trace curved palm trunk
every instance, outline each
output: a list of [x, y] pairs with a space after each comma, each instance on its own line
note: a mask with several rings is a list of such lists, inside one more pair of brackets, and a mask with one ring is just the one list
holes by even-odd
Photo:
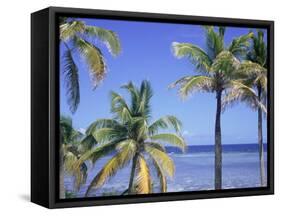
[[60, 165], [59, 163], [60, 168], [59, 179], [59, 197], [62, 199], [66, 198], [65, 197], [65, 193], [64, 178], [64, 173], [63, 158], [63, 151], [61, 147], [60, 154], [60, 159], [59, 161]]
[[131, 171], [129, 183], [128, 190], [128, 194], [132, 194], [133, 190], [133, 185], [135, 173], [137, 162], [138, 156], [136, 153], [135, 156], [133, 158]]
[[221, 135], [221, 103], [222, 91], [220, 90], [218, 91], [217, 92], [217, 97], [216, 95], [217, 103], [216, 115], [215, 124], [215, 189], [221, 189], [222, 187], [222, 154]]
[[[261, 108], [258, 108], [258, 139], [259, 151], [259, 155], [260, 173], [260, 180], [261, 186], [266, 186], [265, 177], [264, 157], [263, 141], [262, 126], [262, 112]], [[258, 87], [258, 96], [260, 102], [261, 100], [261, 89], [262, 88]]]

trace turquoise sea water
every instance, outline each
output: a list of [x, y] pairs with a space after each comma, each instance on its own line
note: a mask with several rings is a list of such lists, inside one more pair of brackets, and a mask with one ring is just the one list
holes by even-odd
[[[176, 169], [175, 175], [172, 179], [168, 179], [168, 192], [210, 190], [214, 189], [214, 147], [210, 145], [204, 146], [190, 146], [186, 153], [182, 153], [176, 149], [171, 147], [167, 147], [167, 152], [174, 161]], [[236, 188], [243, 188], [260, 187], [260, 182], [258, 144], [238, 144], [236, 145], [227, 145], [223, 146], [223, 189]], [[121, 170], [100, 189], [91, 192], [91, 196], [119, 195], [128, 187], [130, 168], [130, 163], [128, 166]], [[110, 155], [98, 161], [95, 167], [90, 167], [90, 162], [88, 165], [90, 171], [87, 180], [86, 184], [82, 186], [78, 192], [76, 192], [76, 197], [83, 197], [87, 188], [91, 181], [106, 161], [110, 159]], [[73, 178], [69, 176], [66, 176], [65, 181], [65, 186], [68, 191], [73, 191]], [[159, 192], [158, 187], [158, 182], [154, 180], [154, 192]], [[266, 144], [265, 147], [265, 169], [267, 166]], [[155, 179], [155, 176], [152, 171], [153, 178]]]

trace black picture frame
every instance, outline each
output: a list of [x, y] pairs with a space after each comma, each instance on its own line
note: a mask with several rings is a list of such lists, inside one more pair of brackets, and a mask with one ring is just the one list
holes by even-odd
[[[210, 17], [178, 15], [147, 13], [116, 11], [54, 7], [50, 7], [36, 12], [31, 15], [31, 201], [48, 208], [57, 208], [102, 205], [168, 201], [228, 197], [274, 194], [274, 21], [238, 19]], [[59, 138], [59, 63], [59, 56], [58, 17], [62, 15], [74, 17], [88, 17], [108, 19], [141, 21], [146, 22], [181, 23], [191, 24], [218, 25], [260, 28], [266, 28], [268, 33], [268, 67], [269, 71], [268, 80], [268, 113], [267, 128], [268, 158], [267, 168], [268, 172], [267, 187], [259, 188], [233, 189], [227, 189], [207, 191], [183, 192], [172, 192], [160, 194], [134, 195], [111, 197], [78, 198], [61, 200], [58, 199], [58, 168], [59, 152], [58, 148]]]

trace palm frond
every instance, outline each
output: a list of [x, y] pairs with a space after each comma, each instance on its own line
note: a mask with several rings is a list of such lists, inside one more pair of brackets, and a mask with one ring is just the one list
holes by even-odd
[[131, 102], [130, 109], [132, 114], [134, 115], [138, 113], [139, 109], [140, 99], [141, 101], [140, 97], [140, 93], [138, 89], [136, 87], [132, 82], [130, 82], [127, 84], [120, 87], [123, 88], [127, 90], [131, 97]]
[[78, 106], [80, 102], [80, 95], [79, 78], [78, 69], [74, 61], [71, 50], [68, 47], [64, 54], [63, 61], [64, 64], [63, 68], [63, 72], [65, 85], [67, 98], [67, 102], [69, 106], [71, 112], [73, 113], [76, 111]]
[[153, 159], [153, 164], [156, 170], [158, 178], [159, 178], [160, 186], [160, 190], [162, 193], [167, 192], [167, 182], [165, 174], [165, 171], [161, 169], [163, 168], [158, 164], [158, 162]]
[[125, 122], [131, 119], [132, 118], [132, 114], [131, 111], [123, 97], [117, 93], [112, 91], [110, 94], [111, 98], [111, 112], [116, 115], [114, 116], [116, 117], [123, 122]]
[[75, 130], [74, 129], [72, 123], [72, 119], [70, 117], [64, 116], [60, 116], [60, 138], [61, 144], [69, 145], [73, 140], [72, 139], [72, 135]]
[[195, 76], [187, 76], [178, 80], [170, 85], [170, 87], [174, 87], [178, 85], [179, 85], [179, 95], [184, 99], [189, 96], [192, 92], [197, 91], [206, 91], [208, 92], [213, 91], [214, 85], [214, 81], [212, 77], [205, 76], [201, 75], [197, 75]]
[[149, 167], [148, 166], [143, 156], [139, 155], [138, 158], [137, 162], [136, 171], [137, 174], [135, 182], [136, 192], [138, 194], [146, 194], [151, 193], [152, 189], [152, 184]]
[[136, 148], [137, 146], [137, 142], [135, 140], [131, 139], [125, 139], [127, 140], [123, 140], [119, 142], [118, 143], [116, 147], [116, 148], [118, 151], [122, 151], [122, 149], [127, 147], [128, 145], [132, 147], [132, 148]]
[[159, 131], [159, 130], [164, 129], [168, 129], [172, 128], [177, 132], [179, 132], [181, 130], [182, 124], [180, 120], [174, 116], [170, 115], [169, 115], [162, 117], [151, 124], [148, 129], [150, 135], [153, 135]]
[[123, 150], [119, 152], [108, 161], [91, 182], [86, 192], [85, 196], [88, 196], [91, 190], [91, 189], [95, 189], [101, 187], [108, 179], [116, 174], [117, 170], [123, 168], [132, 158], [136, 150], [134, 145], [128, 145], [125, 147], [121, 149]]
[[176, 134], [168, 133], [164, 133], [160, 134], [157, 134], [150, 136], [151, 141], [152, 140], [161, 141], [166, 143], [170, 145], [173, 145], [178, 147], [183, 151], [185, 151], [187, 145], [186, 144], [185, 140], [180, 136]]
[[104, 143], [110, 142], [110, 141], [124, 138], [125, 140], [127, 132], [128, 131], [126, 131], [122, 129], [120, 130], [116, 128], [99, 128], [101, 129], [97, 129], [93, 134], [93, 135], [98, 142], [99, 143], [103, 144]]
[[251, 61], [259, 64], [263, 67], [267, 67], [267, 48], [266, 43], [264, 40], [264, 34], [262, 30], [257, 30], [257, 36], [254, 36], [252, 39], [252, 45], [249, 50], [247, 54], [247, 59]]
[[87, 179], [88, 175], [87, 173], [88, 169], [85, 163], [82, 163], [81, 167], [80, 165], [80, 169], [78, 173], [77, 171], [73, 173], [73, 174], [75, 178], [75, 187], [77, 191], [79, 191], [81, 186], [81, 185], [85, 184]]
[[79, 190], [80, 186], [86, 182], [87, 176], [87, 167], [85, 163], [80, 164], [80, 165], [76, 170], [75, 166], [78, 161], [78, 160], [77, 156], [73, 153], [69, 151], [64, 155], [64, 165], [65, 171], [71, 175], [73, 175], [75, 179], [75, 184], [76, 190]]
[[117, 145], [124, 140], [121, 139], [119, 140], [115, 140], [111, 142], [98, 146], [87, 151], [83, 153], [77, 162], [75, 162], [74, 166], [74, 170], [79, 170], [79, 168], [85, 161], [90, 160], [91, 160], [93, 166], [100, 158], [101, 158], [117, 150]]
[[228, 46], [228, 51], [232, 53], [233, 55], [238, 56], [242, 56], [246, 54], [248, 47], [249, 49], [250, 43], [250, 39], [253, 38], [254, 34], [255, 33], [251, 32], [249, 33], [233, 39], [229, 47]]
[[77, 20], [69, 22], [64, 22], [61, 24], [60, 25], [60, 39], [64, 41], [66, 41], [73, 38], [77, 33], [83, 33], [85, 29], [85, 23], [81, 21], [75, 21]]
[[87, 135], [91, 135], [95, 133], [96, 130], [103, 128], [113, 128], [119, 130], [125, 129], [126, 128], [117, 121], [113, 119], [98, 119], [95, 121], [87, 128], [86, 133]]
[[243, 61], [240, 65], [238, 69], [237, 73], [244, 75], [244, 78], [250, 81], [252, 81], [252, 85], [260, 85], [263, 91], [266, 92], [267, 92], [267, 69], [263, 67], [259, 64], [251, 61]]
[[104, 58], [99, 48], [98, 48], [92, 44], [83, 39], [79, 37], [75, 37], [75, 41], [74, 39], [75, 44], [79, 51], [86, 60], [87, 64], [89, 67], [90, 75], [92, 79], [93, 82], [94, 88], [103, 80], [106, 74], [106, 66]]
[[174, 56], [178, 58], [181, 58], [186, 57], [190, 59], [192, 63], [196, 66], [197, 70], [205, 72], [208, 72], [212, 63], [212, 62], [208, 55], [199, 47], [189, 43], [183, 43], [173, 42], [172, 44], [172, 48]]
[[145, 116], [149, 117], [150, 115], [151, 110], [150, 109], [150, 100], [153, 95], [153, 93], [151, 85], [147, 80], [143, 80], [145, 81], [142, 81], [139, 92], [140, 94], [140, 99], [139, 103], [138, 112], [143, 114]]
[[236, 81], [231, 81], [230, 84], [232, 87], [228, 89], [230, 89], [223, 98], [222, 106], [223, 110], [225, 110], [227, 106], [228, 107], [235, 105], [236, 103], [241, 101], [248, 105], [251, 108], [255, 110], [259, 108], [266, 114], [267, 112], [266, 106], [261, 102], [253, 89], [247, 86], [240, 82]]
[[145, 146], [145, 150], [149, 155], [158, 165], [165, 173], [171, 177], [174, 175], [175, 169], [174, 163], [172, 159], [164, 152], [156, 148], [154, 148], [150, 146]]
[[92, 134], [88, 134], [90, 135], [86, 135], [81, 141], [79, 147], [81, 152], [84, 152], [92, 148], [98, 144], [97, 140], [96, 140]]
[[207, 53], [210, 59], [215, 59], [218, 54], [224, 50], [224, 35], [225, 29], [222, 27], [219, 28], [219, 32], [217, 33], [215, 30], [214, 26], [204, 26], [204, 28], [206, 31], [206, 40], [207, 48], [208, 52]]
[[149, 146], [153, 148], [155, 148], [161, 151], [166, 152], [166, 150], [163, 144], [156, 142], [148, 141], [150, 142], [146, 141], [144, 144], [145, 146]]
[[115, 56], [119, 54], [121, 50], [120, 39], [119, 41], [118, 35], [114, 32], [110, 30], [109, 30], [94, 26], [86, 26], [85, 31], [88, 35], [93, 36], [97, 38], [103, 42], [106, 46], [111, 54]]
[[77, 159], [76, 155], [74, 155], [71, 151], [70, 153], [69, 151], [65, 153], [64, 156], [64, 163], [65, 171], [69, 173], [72, 173], [74, 169], [74, 166], [77, 161]]

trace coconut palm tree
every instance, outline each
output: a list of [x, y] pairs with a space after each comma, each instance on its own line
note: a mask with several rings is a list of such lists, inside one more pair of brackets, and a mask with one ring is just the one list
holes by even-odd
[[[97, 140], [97, 146], [86, 153], [80, 158], [80, 162], [90, 159], [94, 163], [102, 157], [114, 153], [113, 157], [107, 161], [103, 167], [92, 180], [85, 195], [88, 196], [91, 190], [102, 187], [106, 181], [115, 175], [119, 170], [131, 163], [131, 169], [129, 179], [128, 188], [121, 194], [146, 194], [152, 192], [152, 179], [151, 172], [153, 168], [156, 172], [160, 183], [160, 189], [163, 193], [167, 191], [167, 184], [166, 180], [167, 176], [173, 176], [175, 169], [173, 161], [166, 153], [163, 144], [167, 143], [178, 147], [184, 150], [186, 146], [185, 142], [180, 134], [181, 122], [174, 116], [166, 116], [158, 119], [151, 123], [151, 110], [150, 101], [153, 94], [151, 86], [148, 81], [143, 81], [139, 89], [131, 82], [121, 87], [130, 93], [130, 104], [119, 94], [115, 92], [111, 92], [111, 111], [113, 115], [113, 119], [100, 119], [92, 123], [87, 130], [86, 134], [91, 135]], [[176, 133], [164, 133], [163, 129], [174, 129]], [[150, 167], [148, 161], [151, 161], [152, 167]]]
[[65, 172], [74, 176], [75, 180], [76, 188], [79, 189], [80, 185], [86, 181], [87, 175], [87, 167], [85, 163], [81, 163], [78, 169], [74, 169], [74, 165], [78, 160], [80, 156], [81, 152], [79, 149], [80, 143], [81, 137], [82, 139], [83, 134], [73, 128], [72, 123], [72, 119], [69, 117], [61, 116], [60, 121], [60, 198], [65, 198], [65, 194], [64, 177]]
[[97, 39], [105, 44], [110, 53], [114, 56], [118, 55], [121, 49], [119, 40], [117, 34], [110, 30], [104, 29], [99, 27], [86, 25], [85, 22], [76, 19], [64, 18], [60, 18], [60, 41], [62, 45], [65, 49], [63, 55], [63, 73], [65, 81], [67, 101], [71, 112], [74, 113], [77, 109], [80, 102], [80, 91], [79, 78], [78, 67], [75, 61], [75, 57], [79, 55], [83, 57], [88, 67], [90, 76], [91, 76], [94, 88], [96, 88], [98, 85], [104, 78], [106, 74], [106, 64], [102, 52], [93, 42], [96, 42]]
[[229, 91], [224, 99], [224, 106], [232, 105], [239, 101], [243, 102], [253, 109], [258, 111], [258, 138], [259, 150], [260, 172], [260, 180], [261, 186], [266, 186], [266, 179], [264, 161], [264, 157], [262, 123], [262, 118], [263, 112], [266, 116], [267, 112], [266, 106], [267, 94], [267, 50], [266, 45], [264, 41], [264, 35], [262, 31], [258, 30], [257, 35], [252, 38], [252, 45], [249, 50], [247, 54], [247, 61], [244, 61], [239, 68], [240, 73], [245, 75], [241, 78], [241, 82], [248, 86], [255, 91], [255, 94], [252, 94], [252, 90], [250, 93], [247, 88], [235, 89], [235, 88]]
[[238, 74], [236, 71], [240, 63], [239, 58], [245, 54], [250, 44], [249, 39], [253, 37], [253, 33], [249, 33], [233, 39], [229, 45], [226, 45], [224, 41], [225, 27], [220, 27], [216, 28], [211, 26], [204, 27], [206, 34], [206, 50], [205, 50], [194, 44], [173, 42], [172, 47], [175, 57], [180, 58], [187, 57], [194, 64], [199, 75], [185, 76], [170, 85], [170, 88], [179, 87], [179, 93], [184, 99], [191, 93], [195, 91], [204, 91], [214, 93], [216, 94], [216, 106], [215, 129], [215, 189], [221, 189], [222, 185], [222, 155], [221, 132], [221, 118], [222, 96], [225, 90], [236, 86], [236, 88], [245, 87], [243, 84], [236, 81]]

